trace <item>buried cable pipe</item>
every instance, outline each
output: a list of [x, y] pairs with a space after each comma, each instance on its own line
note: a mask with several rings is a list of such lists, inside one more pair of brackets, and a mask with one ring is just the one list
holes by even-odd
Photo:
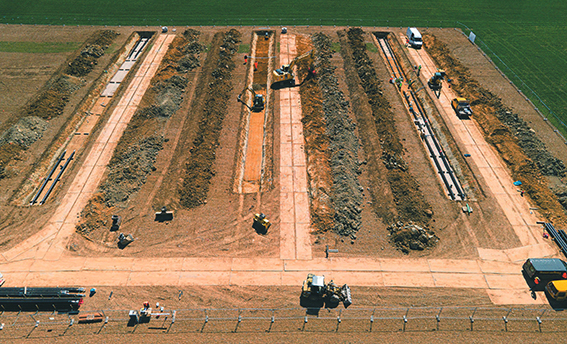
[[29, 205], [33, 205], [37, 200], [48, 182], [51, 178], [56, 169], [60, 164], [62, 160], [63, 160], [66, 153], [66, 149], [60, 156], [57, 161], [56, 163], [49, 173], [47, 177], [46, 177], [38, 191], [34, 197], [31, 201]]
[[73, 152], [69, 158], [68, 158], [55, 179], [50, 187], [44, 197], [39, 204], [41, 205], [44, 204], [47, 199], [57, 183], [60, 179], [61, 176], [65, 170], [68, 166], [70, 162], [73, 158], [75, 154], [75, 150]]

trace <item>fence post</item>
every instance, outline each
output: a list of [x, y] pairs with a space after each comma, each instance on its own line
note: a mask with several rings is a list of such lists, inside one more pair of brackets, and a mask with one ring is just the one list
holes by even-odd
[[234, 331], [236, 333], [240, 324], [242, 320], [242, 317], [240, 313], [238, 316], [238, 319], [237, 324]]
[[275, 321], [275, 310], [272, 310], [272, 313], [270, 325], [268, 331], [269, 332], [271, 332], [272, 327]]
[[207, 315], [207, 311], [205, 308], [205, 317], [203, 325], [200, 332], [202, 333], [205, 327], [209, 320], [208, 313]]

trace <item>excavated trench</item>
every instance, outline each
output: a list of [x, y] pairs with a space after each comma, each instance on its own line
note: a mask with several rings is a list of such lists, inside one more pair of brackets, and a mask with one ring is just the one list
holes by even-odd
[[340, 236], [350, 236], [353, 240], [361, 226], [362, 187], [359, 182], [358, 138], [355, 133], [357, 125], [349, 118], [349, 105], [339, 87], [335, 72], [330, 60], [332, 56], [331, 42], [328, 36], [320, 33], [312, 36], [312, 40], [315, 47], [315, 67], [317, 71], [317, 79], [310, 79], [307, 70], [308, 64], [300, 64], [298, 68], [301, 81], [305, 80], [301, 88], [302, 109], [310, 189], [311, 211], [313, 226], [322, 231], [331, 230]]
[[[108, 231], [110, 215], [119, 213], [119, 209], [125, 208], [132, 196], [136, 194], [145, 183], [149, 174], [155, 171], [154, 163], [158, 154], [163, 147], [164, 141], [163, 132], [170, 117], [180, 108], [188, 81], [183, 75], [189, 69], [196, 68], [199, 64], [197, 54], [204, 48], [198, 45], [198, 33], [193, 32], [175, 37], [162, 61], [158, 71], [152, 79], [149, 88], [143, 96], [140, 106], [129, 123], [116, 148], [113, 156], [108, 165], [108, 174], [100, 186], [99, 191], [89, 202], [82, 213], [81, 221], [77, 226], [77, 232], [92, 240], [114, 242], [113, 238], [109, 238]], [[198, 62], [190, 66], [185, 62], [189, 60]]]
[[47, 121], [62, 114], [73, 93], [84, 85], [80, 78], [89, 74], [96, 65], [98, 59], [104, 55], [105, 51], [118, 35], [114, 30], [101, 30], [96, 32], [85, 42], [80, 51], [62, 72], [54, 77], [42, 92], [22, 109], [22, 118], [0, 135], [0, 179], [8, 176], [6, 169], [10, 162], [18, 157], [22, 151], [28, 149], [31, 144], [40, 139], [47, 128]]
[[[235, 67], [233, 58], [238, 49], [238, 45], [241, 40], [241, 33], [236, 30], [232, 29], [229, 31], [217, 33], [213, 39], [213, 49], [209, 51], [207, 59], [216, 59], [216, 65], [211, 74], [202, 108], [197, 110], [202, 112], [198, 131], [192, 147], [189, 152], [190, 156], [183, 173], [183, 181], [178, 189], [181, 205], [186, 208], [193, 208], [206, 203], [210, 180], [215, 173], [213, 166], [215, 159], [216, 149], [219, 144], [219, 138], [222, 127], [222, 123], [227, 111], [227, 106], [232, 88], [232, 72]], [[214, 42], [222, 41], [221, 45], [215, 45]]]
[[[252, 36], [251, 53], [247, 67], [247, 79], [244, 90], [240, 93], [242, 103], [242, 107], [239, 131], [239, 141], [235, 172], [235, 183], [234, 188], [236, 193], [252, 193], [263, 191], [273, 185], [273, 157], [271, 153], [273, 144], [273, 130], [265, 130], [273, 126], [273, 91], [269, 86], [273, 68], [275, 44], [275, 35], [272, 30], [254, 31]], [[264, 109], [260, 111], [252, 111], [246, 106], [252, 106], [253, 100], [254, 94], [264, 97]], [[254, 93], [245, 89], [253, 90]]]
[[[324, 114], [322, 91], [316, 79], [310, 79], [303, 83], [299, 90], [302, 108], [302, 121], [304, 134], [307, 171], [309, 185], [310, 211], [312, 226], [316, 231], [325, 232], [334, 228], [334, 210], [332, 196], [332, 176], [330, 163], [331, 157], [329, 148], [330, 144], [330, 139], [327, 133], [327, 126]], [[315, 48], [316, 63], [325, 56], [331, 55], [329, 38], [322, 34], [316, 34], [311, 37]], [[303, 63], [298, 65], [299, 80], [304, 80], [307, 76], [307, 64]], [[299, 39], [299, 51], [303, 52], [313, 48]]]
[[424, 34], [424, 47], [439, 67], [446, 70], [451, 79], [452, 88], [461, 95], [469, 99], [474, 113], [473, 119], [478, 123], [485, 137], [486, 141], [495, 147], [512, 172], [512, 179], [522, 181], [522, 188], [539, 209], [540, 213], [550, 220], [556, 223], [567, 224], [567, 219], [565, 212], [567, 205], [567, 185], [562, 185], [555, 188], [556, 196], [565, 201], [560, 203], [548, 186], [544, 176], [563, 177], [566, 173], [566, 169], [563, 163], [546, 150], [545, 144], [537, 138], [526, 122], [504, 105], [498, 97], [480, 85], [478, 81], [472, 78], [469, 70], [458, 59], [454, 57], [447, 45], [439, 40], [433, 34]]
[[[341, 44], [341, 53], [345, 62], [345, 69], [350, 84], [354, 81], [348, 74], [357, 74], [357, 82], [362, 88], [367, 96], [374, 124], [373, 128], [380, 141], [381, 154], [380, 158], [385, 168], [377, 169], [384, 173], [395, 204], [395, 209], [385, 209], [378, 204], [374, 208], [376, 214], [389, 226], [390, 238], [393, 244], [405, 253], [410, 249], [420, 250], [434, 245], [439, 239], [427, 227], [433, 215], [432, 209], [423, 195], [416, 180], [410, 172], [410, 167], [403, 159], [404, 149], [398, 134], [389, 102], [383, 94], [380, 81], [377, 76], [373, 66], [373, 62], [367, 54], [363, 30], [356, 28], [338, 32]], [[357, 120], [364, 121], [364, 114], [356, 113]], [[368, 127], [361, 127], [362, 131], [372, 129]], [[357, 85], [348, 85], [351, 89]], [[376, 201], [376, 195], [372, 197]]]

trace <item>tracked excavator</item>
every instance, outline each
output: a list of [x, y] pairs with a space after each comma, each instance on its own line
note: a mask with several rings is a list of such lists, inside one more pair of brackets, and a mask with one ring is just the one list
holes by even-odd
[[267, 219], [265, 214], [261, 213], [257, 214], [255, 214], [253, 220], [253, 226], [252, 226], [258, 233], [262, 234], [266, 234], [268, 230], [271, 225], [270, 221]]
[[273, 79], [272, 88], [292, 87], [296, 85], [295, 80], [295, 76], [293, 72], [293, 67], [297, 64], [303, 61], [308, 61], [310, 65], [309, 70], [310, 76], [314, 74], [314, 69], [312, 65], [314, 54], [314, 49], [293, 59], [290, 63], [286, 65], [282, 65], [282, 67], [273, 71]]
[[442, 87], [442, 81], [445, 79], [446, 75], [445, 71], [441, 69], [437, 69], [439, 70], [428, 80], [428, 85], [429, 87], [439, 99], [440, 95]]
[[346, 284], [341, 287], [339, 287], [332, 281], [325, 285], [325, 277], [322, 275], [318, 276], [310, 273], [304, 281], [302, 289], [301, 298], [314, 301], [323, 301], [332, 308], [337, 306], [341, 302], [343, 302], [345, 308], [348, 308], [352, 303], [351, 289]]
[[[238, 101], [245, 105], [250, 111], [255, 112], [260, 112], [265, 109], [264, 108], [264, 99], [263, 95], [259, 94], [256, 93], [253, 89], [254, 88], [246, 87], [248, 88], [244, 88], [242, 92], [237, 96], [237, 101]], [[245, 91], [248, 91], [252, 93], [253, 97], [253, 102], [252, 106], [249, 106], [246, 102], [242, 100], [242, 96], [247, 92]]]

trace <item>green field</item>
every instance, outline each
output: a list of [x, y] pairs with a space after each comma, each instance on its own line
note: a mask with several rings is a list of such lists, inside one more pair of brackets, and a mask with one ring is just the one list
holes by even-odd
[[[80, 25], [146, 25], [150, 26], [247, 25], [264, 26], [273, 25], [402, 26], [471, 28], [480, 40], [479, 44], [509, 77], [552, 121], [567, 136], [567, 110], [567, 42], [564, 31], [567, 12], [567, 1], [555, 0], [470, 0], [465, 2], [450, 0], [412, 0], [396, 1], [376, 0], [326, 1], [316, 0], [306, 1], [290, 0], [281, 2], [217, 0], [206, 1], [176, 0], [153, 1], [149, 0], [95, 1], [60, 0], [22, 0], [0, 2], [0, 23], [21, 24]], [[549, 106], [550, 111], [544, 107], [540, 100]]]
[[34, 53], [58, 53], [74, 51], [81, 46], [82, 42], [16, 42], [0, 41], [0, 52]]

